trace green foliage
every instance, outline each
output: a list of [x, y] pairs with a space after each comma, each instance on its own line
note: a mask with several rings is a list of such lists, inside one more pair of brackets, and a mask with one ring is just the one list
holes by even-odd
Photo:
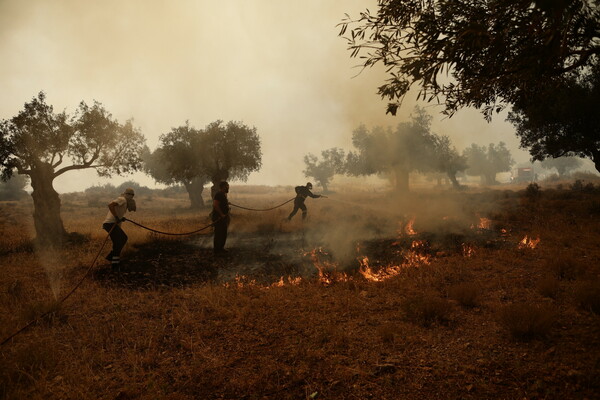
[[46, 165], [52, 170], [52, 179], [71, 170], [93, 168], [102, 176], [110, 176], [113, 172], [118, 174], [138, 170], [141, 162], [139, 155], [145, 140], [139, 131], [135, 129], [130, 120], [121, 126], [100, 103], [96, 102], [91, 106], [82, 101], [72, 118], [64, 112], [55, 114], [52, 106], [46, 104], [46, 95], [41, 91], [30, 103], [26, 103], [23, 110], [10, 120], [3, 120], [0, 124], [0, 162], [2, 177], [6, 179], [12, 175], [13, 171], [34, 177], [42, 165]]
[[184, 185], [189, 195], [192, 207], [199, 207], [203, 205], [202, 195], [204, 183], [211, 182], [216, 185], [223, 180], [246, 180], [251, 172], [259, 170], [261, 165], [261, 158], [260, 139], [256, 132], [256, 128], [250, 128], [239, 122], [231, 121], [224, 125], [222, 121], [217, 121], [200, 130], [193, 127], [186, 121], [185, 125], [175, 128], [160, 137], [160, 144], [153, 153], [147, 148], [143, 151], [144, 170], [158, 182], [169, 185], [178, 184]]
[[231, 121], [224, 125], [222, 121], [215, 121], [202, 130], [194, 128], [187, 121], [185, 125], [173, 129], [168, 133], [161, 135], [160, 144], [152, 154], [147, 148], [144, 153], [145, 171], [157, 181], [166, 184], [180, 183], [185, 185], [194, 180], [199, 180], [206, 184], [209, 180], [215, 183], [228, 179], [245, 181], [251, 172], [261, 169], [261, 158], [260, 139], [256, 132], [256, 128], [250, 128], [242, 123]]
[[396, 1], [392, 0], [380, 0], [374, 13], [366, 9], [356, 21], [349, 17], [342, 21], [340, 35], [347, 39], [351, 57], [361, 57], [366, 68], [382, 63], [390, 76], [379, 89], [379, 94], [390, 101], [387, 111], [394, 114], [411, 87], [415, 84], [420, 87], [418, 98], [428, 101], [445, 102], [445, 114], [451, 115], [462, 107], [474, 107], [482, 110], [486, 118], [531, 94], [539, 91], [555, 78], [569, 73], [580, 74], [590, 62], [592, 55], [599, 53], [598, 38], [600, 12], [594, 0], [567, 0], [524, 2], [505, 0], [486, 2], [475, 0], [450, 1], [446, 0], [425, 1], [419, 0]]
[[52, 185], [55, 178], [69, 171], [84, 169], [95, 169], [99, 176], [107, 176], [135, 171], [141, 166], [140, 154], [145, 142], [143, 135], [128, 121], [124, 124], [118, 123], [100, 103], [96, 102], [91, 106], [82, 101], [75, 113], [70, 117], [66, 112], [55, 113], [52, 106], [47, 104], [45, 93], [41, 92], [23, 107], [25, 108], [11, 119], [0, 121], [0, 174], [3, 180], [10, 178], [15, 170], [18, 174], [30, 176], [32, 189], [32, 196], [35, 210], [33, 214], [38, 242], [45, 245], [61, 245], [66, 234], [60, 215], [60, 199]]
[[319, 183], [326, 193], [328, 189], [328, 185], [336, 173], [337, 174], [343, 174], [346, 168], [345, 161], [345, 154], [343, 150], [339, 148], [332, 148], [321, 151], [322, 160], [320, 160], [314, 155], [310, 153], [304, 157], [304, 161], [306, 168], [303, 172], [306, 177], [313, 178]]
[[504, 142], [500, 142], [496, 145], [492, 143], [487, 146], [479, 146], [473, 143], [471, 146], [463, 151], [463, 155], [466, 159], [469, 167], [466, 171], [467, 175], [477, 176], [481, 176], [483, 182], [489, 185], [496, 184], [496, 173], [509, 171], [514, 162], [510, 153]]
[[446, 172], [452, 179], [458, 171], [465, 169], [465, 159], [457, 154], [448, 137], [435, 135], [431, 130], [431, 123], [432, 117], [422, 108], [416, 106], [410, 121], [399, 123], [395, 130], [377, 127], [369, 131], [365, 126], [361, 126], [354, 131], [352, 139], [357, 152], [349, 152], [346, 159], [346, 173], [353, 176], [368, 175], [379, 173], [388, 173], [394, 176], [397, 190], [408, 191], [408, 174], [413, 171], [426, 172]]
[[509, 121], [513, 123], [521, 140], [521, 146], [528, 149], [535, 160], [543, 160], [548, 157], [556, 159], [551, 165], [556, 168], [561, 176], [569, 170], [578, 167], [577, 159], [571, 156], [590, 158], [594, 163], [596, 170], [600, 171], [600, 147], [597, 140], [600, 135], [600, 115], [597, 111], [600, 104], [600, 61], [597, 56], [591, 58], [591, 65], [582, 72], [551, 78], [538, 92], [532, 93], [526, 98], [514, 103], [513, 110], [509, 115]]

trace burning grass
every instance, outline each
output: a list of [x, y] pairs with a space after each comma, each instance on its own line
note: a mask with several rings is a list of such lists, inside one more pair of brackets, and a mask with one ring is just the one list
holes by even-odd
[[[61, 263], [49, 263], [23, 245], [2, 246], [0, 284], [0, 336], [4, 338], [29, 319], [49, 311], [54, 318], [29, 328], [0, 349], [0, 398], [79, 399], [356, 398], [540, 398], [595, 397], [600, 389], [598, 362], [598, 246], [599, 223], [586, 214], [599, 194], [582, 192], [566, 200], [560, 191], [542, 191], [533, 208], [523, 192], [499, 191], [449, 193], [416, 192], [409, 201], [389, 199], [380, 192], [346, 192], [339, 187], [340, 202], [310, 201], [308, 221], [281, 222], [289, 209], [261, 215], [235, 210], [228, 245], [231, 255], [220, 259], [212, 256], [210, 234], [184, 238], [161, 238], [126, 223], [125, 229], [130, 238], [120, 275], [101, 264], [72, 297], [55, 309], [56, 287], [61, 296], [81, 278], [105, 237], [99, 225], [106, 211], [74, 202], [64, 220], [67, 228], [89, 236], [89, 242], [75, 244], [60, 254]], [[205, 223], [207, 212], [185, 210], [186, 198], [163, 200], [155, 196], [145, 209], [142, 195], [134, 220], [162, 230], [188, 232]], [[234, 186], [230, 194], [234, 203], [255, 206], [285, 201], [289, 193], [264, 194], [242, 193], [237, 200]], [[16, 222], [9, 230], [29, 231], [27, 213], [11, 208]], [[541, 240], [533, 247], [519, 248], [524, 236]], [[542, 289], [545, 276], [555, 280]], [[48, 277], [59, 281], [53, 290]]]

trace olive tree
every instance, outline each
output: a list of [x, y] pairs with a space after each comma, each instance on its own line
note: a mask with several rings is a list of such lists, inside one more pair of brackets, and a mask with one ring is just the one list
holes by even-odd
[[505, 143], [499, 142], [497, 145], [492, 143], [487, 146], [480, 146], [473, 144], [462, 152], [466, 160], [468, 167], [466, 171], [466, 175], [476, 176], [480, 176], [482, 184], [491, 185], [497, 184], [496, 177], [497, 173], [510, 171], [511, 166], [515, 163], [510, 152], [506, 147]]
[[388, 173], [392, 176], [396, 190], [400, 192], [407, 192], [409, 188], [409, 175], [411, 171], [426, 172], [435, 170], [436, 142], [436, 135], [431, 132], [430, 127], [432, 118], [421, 107], [416, 107], [410, 121], [401, 122], [395, 129], [377, 127], [369, 131], [365, 126], [361, 126], [353, 132], [352, 141], [356, 151], [350, 151], [347, 156], [346, 168], [347, 174], [354, 176], [367, 175], [378, 173]]
[[262, 164], [261, 142], [255, 127], [251, 128], [240, 122], [231, 121], [226, 124], [218, 120], [201, 129], [201, 150], [197, 155], [201, 161], [203, 173], [208, 176], [213, 185], [211, 189], [211, 196], [214, 197], [220, 181], [229, 180], [237, 180], [246, 181], [250, 173], [259, 170]]
[[145, 141], [144, 137], [133, 125], [131, 121], [121, 124], [97, 101], [91, 106], [82, 101], [74, 114], [70, 116], [65, 112], [56, 113], [51, 105], [46, 104], [46, 94], [41, 92], [23, 107], [25, 108], [11, 119], [0, 121], [0, 173], [3, 180], [9, 179], [14, 171], [30, 178], [34, 208], [34, 222], [38, 243], [46, 245], [60, 245], [67, 236], [60, 214], [60, 198], [53, 186], [54, 179], [70, 171], [86, 169], [95, 169], [98, 175], [107, 177], [114, 173], [121, 174], [137, 170], [141, 165], [140, 153]]
[[188, 124], [187, 120], [185, 125], [175, 128], [160, 137], [160, 143], [153, 153], [146, 148], [144, 152], [144, 170], [158, 182], [169, 185], [182, 184], [187, 190], [191, 208], [199, 208], [205, 205], [202, 196], [204, 185], [209, 181], [209, 177], [205, 174], [203, 160], [199, 155], [203, 150], [202, 133]]
[[316, 156], [311, 153], [305, 155], [304, 160], [306, 168], [303, 172], [306, 177], [315, 179], [323, 189], [324, 192], [328, 192], [328, 186], [335, 174], [343, 174], [345, 171], [345, 152], [339, 148], [331, 148], [321, 152], [321, 160]]

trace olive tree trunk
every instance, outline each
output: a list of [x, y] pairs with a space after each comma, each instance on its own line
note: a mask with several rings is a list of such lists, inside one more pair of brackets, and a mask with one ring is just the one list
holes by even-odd
[[188, 182], [184, 182], [184, 185], [188, 193], [188, 196], [190, 200], [190, 208], [195, 209], [204, 207], [204, 201], [202, 197], [204, 186], [204, 182], [200, 179], [193, 179]]
[[30, 172], [31, 184], [33, 191], [31, 194], [34, 206], [33, 216], [36, 233], [36, 242], [43, 246], [61, 246], [67, 235], [60, 214], [61, 202], [58, 194], [53, 187], [54, 172], [51, 165], [43, 164]]

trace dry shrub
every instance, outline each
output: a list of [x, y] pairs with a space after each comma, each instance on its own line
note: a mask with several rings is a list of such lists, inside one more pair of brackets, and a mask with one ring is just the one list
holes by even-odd
[[560, 283], [558, 279], [554, 276], [547, 275], [541, 278], [537, 283], [537, 290], [542, 296], [554, 299], [556, 299], [559, 293], [560, 289]]
[[566, 255], [557, 255], [551, 259], [547, 263], [547, 270], [553, 274], [557, 279], [562, 280], [573, 280], [580, 276], [585, 270], [585, 269], [581, 263], [570, 256]]
[[600, 281], [588, 281], [586, 282], [582, 282], [575, 286], [574, 291], [574, 295], [578, 305], [583, 309], [592, 312], [596, 314], [600, 314]]
[[423, 293], [408, 297], [401, 303], [401, 307], [408, 320], [419, 324], [423, 326], [427, 327], [435, 323], [447, 323], [449, 320], [451, 307], [447, 300], [443, 299], [437, 293]]
[[469, 282], [465, 282], [452, 285], [448, 290], [449, 297], [458, 302], [462, 306], [468, 308], [476, 307], [479, 303], [480, 292], [480, 288], [476, 284]]
[[541, 307], [523, 303], [507, 305], [500, 309], [498, 313], [499, 321], [510, 333], [515, 339], [526, 341], [536, 338], [545, 338], [554, 324], [557, 317], [555, 312], [548, 307]]

